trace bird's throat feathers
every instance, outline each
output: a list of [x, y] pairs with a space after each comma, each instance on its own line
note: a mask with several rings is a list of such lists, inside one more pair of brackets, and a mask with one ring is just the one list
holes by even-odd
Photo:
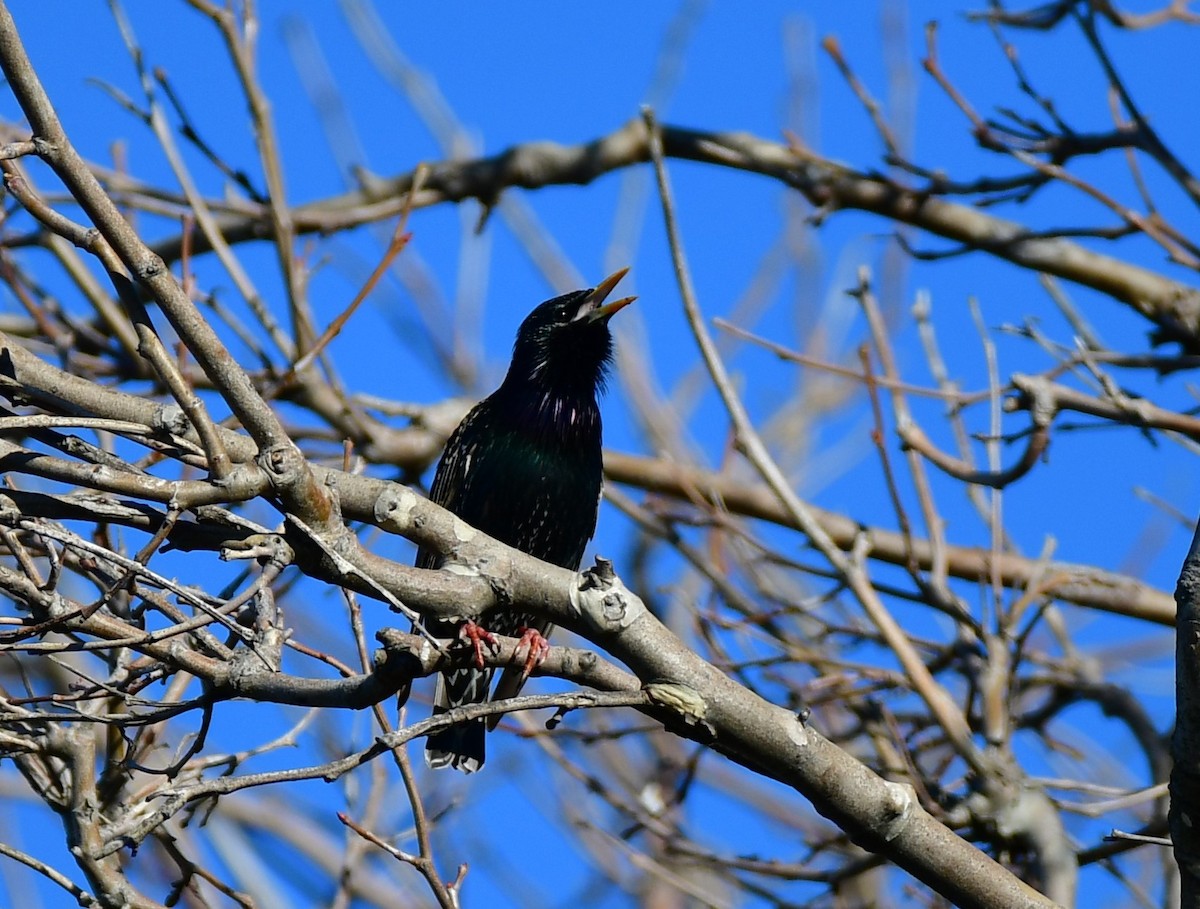
[[558, 323], [539, 321], [536, 317], [542, 312], [540, 307], [522, 325], [514, 345], [512, 360], [503, 384], [515, 393], [540, 398], [549, 392], [561, 397], [594, 400], [604, 389], [613, 352], [611, 335], [605, 322], [590, 323], [583, 321]]
[[567, 448], [586, 446], [600, 447], [601, 419], [595, 391], [591, 389], [581, 393], [538, 387], [513, 388], [506, 382], [493, 397], [493, 404], [501, 409], [519, 433], [544, 445], [548, 442]]
[[524, 434], [542, 439], [554, 437], [568, 447], [583, 444], [599, 445], [601, 421], [597, 398], [603, 391], [612, 354], [611, 339], [606, 329], [588, 332], [569, 345], [544, 342], [524, 348], [519, 339], [510, 368], [501, 386], [492, 396], [491, 405]]

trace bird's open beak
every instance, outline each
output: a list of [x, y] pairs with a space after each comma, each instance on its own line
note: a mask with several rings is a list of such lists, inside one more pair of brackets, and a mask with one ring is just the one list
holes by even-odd
[[636, 300], [635, 296], [625, 297], [606, 304], [604, 301], [630, 269], [626, 267], [613, 273], [598, 284], [590, 293], [583, 308], [587, 310], [587, 321], [595, 321], [609, 318], [623, 308]]

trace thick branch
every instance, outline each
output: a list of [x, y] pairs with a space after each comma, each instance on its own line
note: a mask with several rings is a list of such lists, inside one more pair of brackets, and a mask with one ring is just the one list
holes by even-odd
[[[985, 548], [946, 546], [944, 553], [949, 575], [972, 581], [998, 579], [1007, 587], [1024, 591], [1036, 582], [1039, 594], [1169, 626], [1174, 623], [1174, 600], [1170, 595], [1130, 577], [1079, 564], [1043, 562], [1011, 553], [995, 553]], [[110, 389], [68, 374], [47, 363], [0, 333], [0, 389], [5, 384], [52, 412], [132, 421], [155, 427], [164, 424], [163, 406], [151, 400]], [[606, 477], [611, 481], [795, 528], [794, 522], [769, 489], [728, 475], [672, 462], [609, 451], [605, 456]], [[932, 569], [934, 553], [929, 540], [905, 538], [902, 534], [878, 528], [866, 528], [852, 517], [812, 507], [813, 515], [839, 547], [849, 552], [867, 531], [870, 540], [869, 557], [905, 567], [914, 559], [923, 570]], [[334, 476], [344, 517], [372, 521], [374, 505], [383, 488], [379, 480], [331, 470], [317, 470], [321, 477]], [[426, 429], [391, 430], [386, 447], [399, 464], [413, 470], [424, 469], [441, 445]], [[183, 488], [157, 478], [131, 474], [111, 481], [126, 485], [113, 490], [153, 501], [169, 501], [172, 493], [194, 488], [196, 495], [206, 495], [210, 485], [198, 480]], [[245, 464], [252, 471], [256, 446], [243, 434], [222, 430], [222, 441], [234, 464]], [[185, 439], [199, 441], [187, 427], [170, 427]], [[267, 482], [241, 475], [245, 483]], [[188, 546], [197, 544], [193, 537], [187, 537]]]

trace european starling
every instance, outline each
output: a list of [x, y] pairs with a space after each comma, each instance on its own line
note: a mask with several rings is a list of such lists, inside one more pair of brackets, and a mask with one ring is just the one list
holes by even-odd
[[[613, 352], [608, 320], [634, 297], [603, 303], [628, 269], [619, 270], [591, 290], [580, 290], [548, 300], [534, 309], [519, 327], [508, 372], [499, 388], [469, 412], [449, 439], [437, 469], [430, 498], [479, 530], [519, 550], [561, 567], [577, 570], [596, 525], [602, 481], [601, 417], [597, 402]], [[425, 626], [437, 637], [469, 637], [476, 647], [476, 664], [439, 675], [434, 704], [435, 715], [460, 705], [487, 702], [493, 670], [482, 668], [481, 641], [489, 639], [489, 632], [521, 637], [529, 655], [523, 666], [504, 669], [493, 698], [515, 697], [531, 670], [545, 655], [550, 624], [510, 610], [494, 610], [479, 617], [479, 621], [432, 620]], [[485, 759], [485, 721], [481, 719], [458, 724], [427, 738], [426, 761], [433, 768], [451, 766], [468, 773], [480, 769]], [[421, 548], [416, 567], [436, 570], [443, 563], [438, 554]]]

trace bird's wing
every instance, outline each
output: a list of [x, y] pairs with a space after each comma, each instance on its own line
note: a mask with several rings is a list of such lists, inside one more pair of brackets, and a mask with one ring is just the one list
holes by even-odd
[[[465, 497], [464, 493], [473, 454], [472, 448], [464, 446], [465, 430], [476, 416], [482, 405], [477, 405], [464, 419], [450, 436], [436, 470], [429, 497], [431, 501], [449, 510], [470, 523], [470, 518], [462, 514], [462, 508]], [[438, 553], [423, 547], [418, 550], [416, 568], [437, 569], [443, 565], [443, 559]]]

